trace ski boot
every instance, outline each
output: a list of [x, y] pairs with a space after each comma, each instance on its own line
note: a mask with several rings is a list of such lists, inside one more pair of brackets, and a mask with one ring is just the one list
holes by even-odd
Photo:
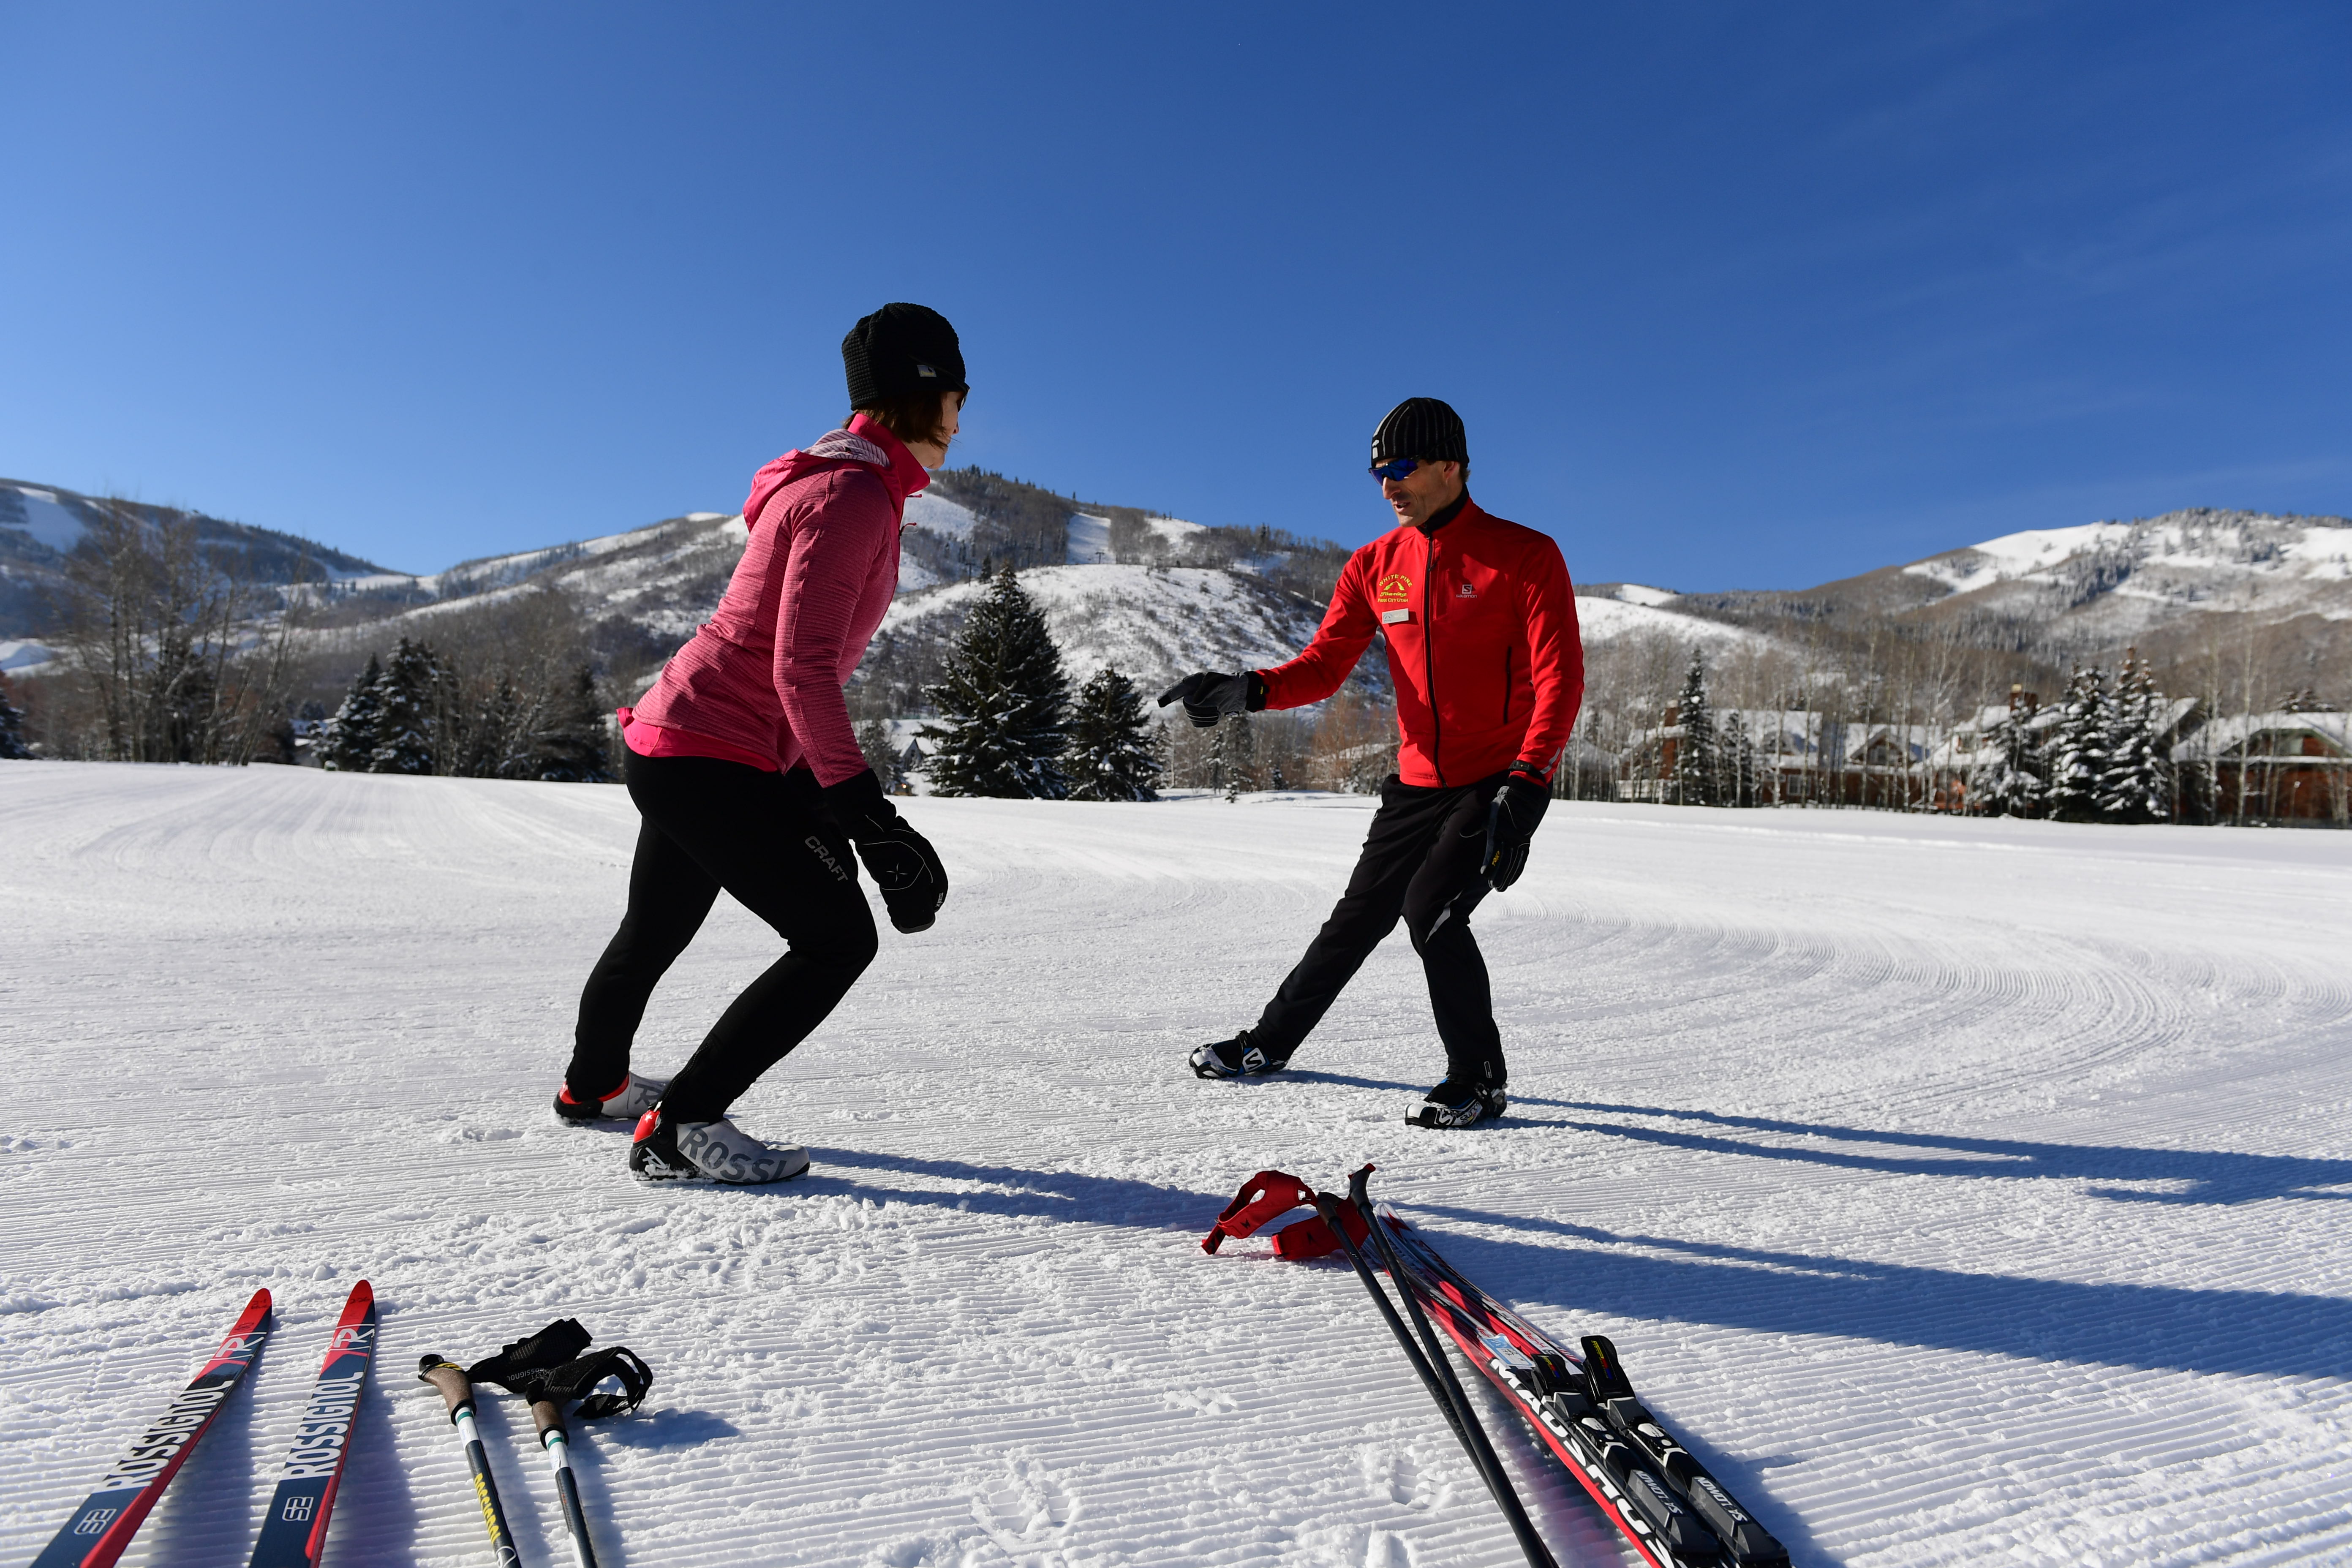
[[1234, 1038], [1197, 1047], [1190, 1056], [1190, 1064], [1196, 1076], [1202, 1079], [1224, 1079], [1265, 1076], [1283, 1071], [1289, 1058], [1271, 1058], [1252, 1043], [1248, 1031], [1244, 1031]]
[[1509, 1102], [1502, 1080], [1484, 1085], [1451, 1076], [1427, 1092], [1423, 1105], [1405, 1118], [1407, 1124], [1433, 1129], [1459, 1129], [1500, 1117]]
[[667, 1080], [630, 1074], [625, 1077], [619, 1088], [600, 1100], [574, 1100], [567, 1082], [554, 1100], [554, 1112], [560, 1122], [573, 1125], [589, 1125], [600, 1121], [625, 1121], [634, 1122], [656, 1104], [667, 1087]]
[[805, 1149], [795, 1145], [772, 1146], [741, 1131], [727, 1120], [686, 1123], [672, 1120], [662, 1107], [646, 1110], [637, 1124], [627, 1163], [632, 1173], [644, 1182], [699, 1181], [740, 1184], [761, 1184], [787, 1181], [806, 1172], [811, 1164]]

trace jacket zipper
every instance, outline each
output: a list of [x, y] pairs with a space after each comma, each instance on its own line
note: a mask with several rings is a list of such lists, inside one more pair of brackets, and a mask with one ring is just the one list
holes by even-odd
[[1440, 788], [1446, 787], [1442, 763], [1442, 721], [1434, 686], [1433, 578], [1437, 565], [1434, 535], [1425, 536], [1426, 547], [1423, 577], [1423, 625], [1425, 687], [1433, 724], [1432, 764]]

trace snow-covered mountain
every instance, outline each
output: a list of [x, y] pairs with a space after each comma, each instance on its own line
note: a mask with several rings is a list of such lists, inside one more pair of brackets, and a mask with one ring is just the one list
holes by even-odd
[[[1273, 662], [1310, 638], [1345, 550], [1266, 530], [1217, 528], [1129, 508], [1093, 506], [977, 469], [947, 472], [908, 504], [897, 602], [859, 678], [907, 702], [929, 679], [978, 592], [975, 580], [995, 564], [1016, 563], [1062, 645], [1074, 679], [1113, 663], [1144, 684], [1188, 668]], [[2305, 615], [2352, 622], [2352, 524], [2342, 519], [2196, 510], [2140, 521], [2020, 532], [1811, 589], [1692, 595], [1631, 582], [1582, 585], [1579, 606], [1587, 647], [1661, 637], [1717, 653], [1772, 646], [1785, 627], [1860, 626], [1880, 617], [1958, 616], [2021, 650], [2115, 648], [2198, 616], [2225, 612], [2273, 622]], [[625, 532], [461, 563], [435, 574], [402, 575], [303, 540], [192, 515], [209, 539], [238, 542], [263, 574], [287, 577], [301, 554], [325, 568], [323, 630], [354, 646], [431, 632], [435, 620], [499, 597], [551, 585], [565, 589], [584, 612], [600, 651], [621, 685], [646, 677], [713, 609], [748, 538], [740, 515], [696, 511]], [[84, 535], [95, 500], [56, 488], [0, 480], [0, 666], [37, 667], [64, 554]], [[1380, 660], [1367, 659], [1366, 679], [1381, 681]]]
[[2330, 642], [2352, 618], [2352, 522], [2345, 519], [2192, 508], [2148, 519], [2021, 531], [1808, 589], [1682, 595], [1657, 601], [1662, 607], [1768, 629], [1793, 621], [1818, 626], [1863, 626], [1878, 617], [1958, 622], [1969, 639], [2055, 658], [2103, 654], [2192, 629], [2209, 616], [2230, 616], [2264, 626], [2312, 616]]
[[1947, 603], [1958, 601], [2016, 611], [2054, 607], [2059, 614], [2096, 620], [2112, 636], [2124, 636], [2180, 612], [2241, 612], [2275, 620], [2310, 612], [2333, 620], [2352, 618], [2352, 522], [2337, 517], [2291, 517], [2199, 509], [2146, 520], [2013, 533], [1909, 564], [1901, 572], [1948, 589]]
[[0, 478], [0, 669], [36, 668], [51, 656], [43, 639], [58, 628], [68, 556], [101, 521], [106, 507], [121, 505], [152, 524], [190, 524], [201, 544], [216, 553], [234, 552], [251, 582], [278, 587], [295, 581], [298, 573], [345, 582], [382, 574], [383, 569], [365, 560], [295, 535], [228, 521], [177, 508], [102, 500], [63, 488]]

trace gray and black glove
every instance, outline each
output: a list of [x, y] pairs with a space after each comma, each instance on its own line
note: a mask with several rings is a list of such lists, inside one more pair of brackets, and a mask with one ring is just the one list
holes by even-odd
[[1548, 807], [1550, 787], [1531, 763], [1515, 763], [1490, 805], [1482, 870], [1493, 890], [1501, 891], [1511, 886], [1524, 870], [1533, 836]]
[[883, 794], [877, 775], [869, 769], [822, 791], [827, 809], [844, 833], [849, 837], [880, 891], [893, 926], [904, 934], [920, 931], [932, 925], [948, 892], [948, 877], [931, 844], [901, 818]]
[[1202, 672], [1186, 676], [1159, 696], [1158, 706], [1164, 708], [1172, 701], [1181, 701], [1188, 718], [1195, 727], [1213, 728], [1226, 715], [1262, 710], [1266, 704], [1266, 688], [1263, 676], [1254, 670], [1231, 674]]

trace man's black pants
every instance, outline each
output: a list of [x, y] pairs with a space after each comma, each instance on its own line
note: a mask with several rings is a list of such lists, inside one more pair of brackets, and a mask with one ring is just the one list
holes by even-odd
[[1251, 1040], [1272, 1058], [1286, 1058], [1319, 1021], [1371, 951], [1402, 918], [1424, 966], [1438, 1033], [1447, 1053], [1449, 1077], [1494, 1085], [1504, 1081], [1505, 1065], [1493, 1014], [1488, 973], [1469, 926], [1469, 917], [1488, 889], [1481, 874], [1488, 806], [1506, 775], [1499, 773], [1462, 787], [1420, 787], [1390, 776], [1348, 889], [1298, 963], [1287, 976], [1251, 1032]]
[[786, 941], [788, 951], [736, 998], [668, 1087], [663, 1106], [677, 1121], [718, 1120], [748, 1087], [804, 1038], [834, 1008], [877, 954], [877, 936], [869, 907], [856, 879], [854, 849], [823, 808], [814, 777], [802, 769], [781, 774], [727, 761], [696, 757], [647, 758], [631, 752], [626, 759], [628, 789], [643, 818], [631, 874], [627, 912], [583, 988], [567, 1082], [577, 1097], [610, 1093], [629, 1070], [631, 1046], [654, 987], [696, 934], [723, 888]]

